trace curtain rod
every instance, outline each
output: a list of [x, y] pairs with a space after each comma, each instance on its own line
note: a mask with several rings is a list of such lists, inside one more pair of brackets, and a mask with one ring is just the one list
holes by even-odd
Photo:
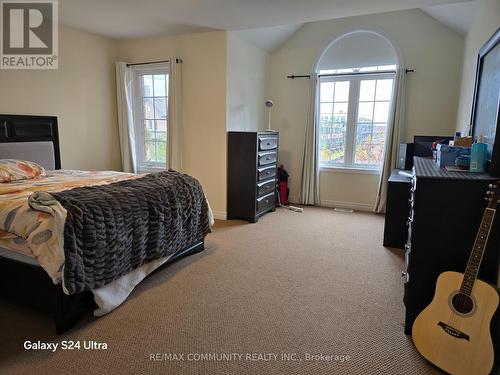
[[[378, 71], [370, 72], [346, 73], [324, 74], [317, 75], [320, 77], [328, 77], [343, 76], [347, 76], [370, 75], [377, 74], [392, 73], [396, 73], [396, 71], [394, 70], [390, 70], [388, 71]], [[287, 75], [287, 78], [293, 79], [298, 78], [310, 78], [310, 75], [295, 75], [291, 74], [293, 75]], [[414, 69], [405, 69], [405, 73], [410, 73], [414, 72]]]
[[[134, 66], [145, 65], [163, 63], [167, 63], [171, 61], [169, 60], [164, 60], [160, 61], [145, 62], [139, 63], [129, 63], [128, 62], [127, 67]], [[176, 63], [181, 63], [183, 62], [182, 59], [177, 58], [175, 59]]]

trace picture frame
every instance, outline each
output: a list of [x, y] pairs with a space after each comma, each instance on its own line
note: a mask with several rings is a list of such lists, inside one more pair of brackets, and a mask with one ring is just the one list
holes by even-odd
[[488, 159], [490, 162], [489, 172], [496, 175], [500, 175], [500, 129], [500, 91], [500, 27], [482, 47], [479, 51], [478, 55], [474, 93], [474, 97], [471, 118], [471, 135], [477, 137], [481, 135], [484, 137], [484, 141], [488, 146]]

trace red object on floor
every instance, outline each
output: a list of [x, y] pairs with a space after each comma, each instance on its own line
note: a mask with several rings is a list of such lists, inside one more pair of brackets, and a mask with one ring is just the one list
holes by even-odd
[[281, 204], [284, 205], [288, 204], [287, 197], [288, 193], [287, 195], [288, 190], [287, 183], [286, 181], [280, 181], [279, 184], [279, 191]]
[[288, 197], [289, 193], [288, 184], [287, 185], [289, 175], [282, 165], [278, 168], [278, 187], [280, 202], [283, 206], [284, 205], [288, 204]]

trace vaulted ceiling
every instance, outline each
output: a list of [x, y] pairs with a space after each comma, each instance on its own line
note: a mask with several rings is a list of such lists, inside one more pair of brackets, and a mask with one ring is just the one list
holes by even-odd
[[[208, 30], [236, 30], [262, 28], [286, 25], [298, 25], [307, 22], [414, 8], [422, 8], [459, 2], [464, 2], [459, 0], [285, 0], [85, 0], [59, 0], [61, 22], [70, 26], [112, 38], [136, 38], [157, 35], [169, 35]], [[273, 30], [282, 37], [292, 30], [293, 26]]]
[[459, 33], [465, 34], [469, 29], [477, 10], [478, 5], [476, 0], [452, 4], [446, 4], [423, 8], [423, 11], [427, 13], [431, 16]]
[[[478, 1], [469, 1], [430, 6], [420, 9], [448, 27], [461, 34], [465, 34], [468, 30], [475, 16], [478, 6]], [[233, 31], [242, 38], [265, 50], [271, 52], [278, 48], [296, 32], [303, 24], [295, 24], [282, 26]]]

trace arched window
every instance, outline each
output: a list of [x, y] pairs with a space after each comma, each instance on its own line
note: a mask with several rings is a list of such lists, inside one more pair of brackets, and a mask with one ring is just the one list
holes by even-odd
[[320, 160], [322, 167], [337, 167], [367, 169], [380, 169], [383, 162], [386, 131], [393, 100], [395, 74], [398, 63], [397, 55], [393, 46], [383, 37], [372, 32], [360, 31], [347, 34], [338, 39], [323, 52], [318, 64], [320, 88], [319, 122], [320, 148]]

